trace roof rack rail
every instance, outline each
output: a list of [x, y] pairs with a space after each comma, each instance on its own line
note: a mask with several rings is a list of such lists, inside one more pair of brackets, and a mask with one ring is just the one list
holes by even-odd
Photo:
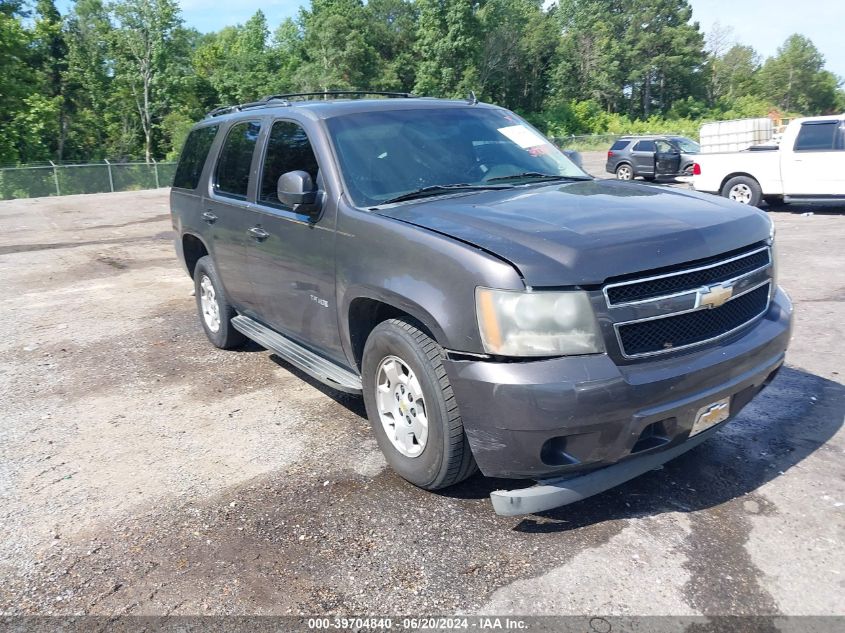
[[327, 90], [329, 91], [294, 93], [268, 96], [260, 101], [285, 100], [292, 98], [309, 97], [327, 97], [349, 95], [370, 95], [383, 96], [395, 98], [414, 98], [414, 94], [405, 92], [383, 91], [340, 90]]
[[383, 96], [393, 98], [412, 98], [416, 97], [412, 93], [381, 91], [329, 90], [331, 91], [292, 93], [266, 96], [258, 101], [230, 106], [219, 107], [209, 112], [205, 117], [209, 118], [253, 108], [264, 107], [269, 105], [273, 102], [283, 102], [284, 105], [290, 105], [289, 100], [293, 99], [309, 97], [322, 97], [324, 98], [351, 95], [370, 95]]

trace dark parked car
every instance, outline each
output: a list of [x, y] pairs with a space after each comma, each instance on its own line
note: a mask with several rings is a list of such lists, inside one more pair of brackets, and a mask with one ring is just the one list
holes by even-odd
[[615, 174], [619, 180], [631, 180], [638, 176], [647, 180], [668, 179], [684, 175], [692, 175], [692, 167], [700, 148], [699, 144], [689, 138], [678, 136], [626, 136], [616, 141], [608, 151], [607, 155], [606, 172]]
[[533, 512], [572, 502], [648, 471], [708, 438], [770, 382], [782, 365], [791, 330], [792, 307], [775, 278], [772, 223], [762, 211], [709, 195], [590, 178], [514, 112], [482, 103], [411, 98], [343, 99], [333, 94], [287, 95], [215, 111], [193, 128], [182, 152], [170, 197], [177, 252], [194, 281], [200, 322], [212, 344], [232, 349], [250, 338], [336, 390], [362, 395], [373, 432], [392, 469], [425, 490], [455, 485], [479, 469], [488, 476], [542, 480], [538, 486], [492, 493], [494, 509], [506, 515]]

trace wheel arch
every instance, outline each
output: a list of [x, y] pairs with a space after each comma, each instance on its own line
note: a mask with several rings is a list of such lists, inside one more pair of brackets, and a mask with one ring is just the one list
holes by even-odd
[[360, 370], [364, 347], [369, 336], [375, 327], [381, 323], [392, 318], [400, 318], [410, 322], [442, 346], [445, 342], [445, 335], [432, 315], [419, 305], [404, 297], [390, 293], [369, 293], [357, 295], [349, 301], [345, 311], [345, 336], [354, 365]]
[[184, 263], [190, 277], [193, 278], [196, 265], [200, 258], [209, 254], [209, 250], [204, 241], [197, 235], [186, 231], [181, 237], [181, 244]]
[[727, 183], [732, 179], [738, 177], [746, 177], [756, 182], [760, 186], [759, 180], [748, 172], [740, 172], [731, 173], [725, 176], [722, 180], [719, 187], [719, 194], [721, 195], [724, 188]]

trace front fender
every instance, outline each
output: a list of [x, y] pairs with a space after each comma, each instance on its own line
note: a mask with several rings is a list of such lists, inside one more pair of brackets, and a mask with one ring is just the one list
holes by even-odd
[[339, 206], [337, 240], [337, 304], [340, 308], [339, 321], [342, 343], [349, 357], [353, 358], [349, 324], [349, 307], [355, 299], [364, 298], [380, 301], [414, 317], [427, 327], [439, 344], [448, 349], [473, 353], [483, 353], [475, 312], [475, 287], [480, 286], [514, 289], [524, 289], [523, 281], [514, 267], [496, 256], [447, 236], [394, 219], [342, 206]]

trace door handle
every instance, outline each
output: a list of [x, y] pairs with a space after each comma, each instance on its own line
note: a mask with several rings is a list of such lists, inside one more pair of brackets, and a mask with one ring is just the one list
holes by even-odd
[[208, 224], [212, 224], [217, 221], [218, 217], [210, 211], [205, 211], [202, 215], [203, 220]]
[[258, 241], [261, 242], [267, 239], [271, 235], [260, 227], [256, 226], [247, 230], [251, 237], [252, 237]]

